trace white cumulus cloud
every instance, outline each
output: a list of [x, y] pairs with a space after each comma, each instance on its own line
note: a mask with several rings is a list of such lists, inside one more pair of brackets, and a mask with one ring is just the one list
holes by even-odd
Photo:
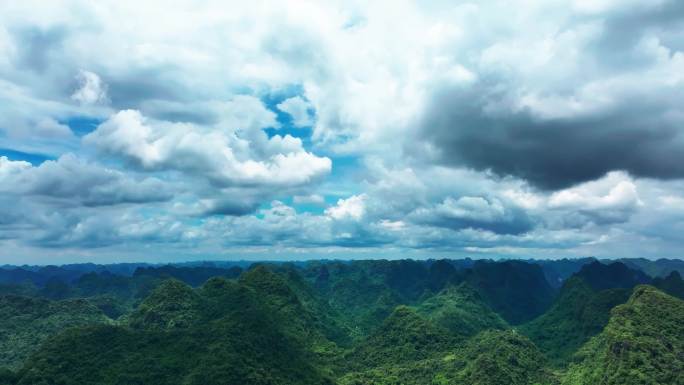
[[341, 219], [350, 218], [358, 221], [364, 216], [366, 209], [366, 201], [369, 197], [365, 194], [358, 194], [345, 199], [339, 199], [336, 205], [330, 207], [325, 210], [326, 215], [334, 219]]

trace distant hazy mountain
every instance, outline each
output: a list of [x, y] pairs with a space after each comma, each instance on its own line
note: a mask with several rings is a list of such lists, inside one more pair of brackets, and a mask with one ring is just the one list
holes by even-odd
[[652, 278], [640, 270], [630, 268], [626, 265], [620, 262], [612, 262], [607, 264], [596, 261], [582, 267], [576, 275], [581, 278], [591, 287], [596, 290], [600, 290], [612, 288], [631, 288], [640, 284], [650, 283]]
[[542, 269], [537, 265], [519, 261], [491, 262], [479, 261], [474, 264], [472, 268], [465, 271], [465, 280], [482, 294], [485, 301], [508, 322], [512, 324], [519, 324], [532, 319], [546, 311], [553, 301], [556, 292], [545, 279]]

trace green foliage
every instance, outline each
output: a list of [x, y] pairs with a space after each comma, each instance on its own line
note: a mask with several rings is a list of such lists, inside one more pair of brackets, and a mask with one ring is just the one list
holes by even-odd
[[443, 260], [426, 263], [405, 260], [395, 261], [357, 261], [346, 263], [313, 264], [304, 273], [323, 298], [327, 298], [330, 306], [344, 316], [344, 324], [352, 326], [356, 339], [366, 336], [381, 324], [397, 305], [417, 305], [440, 291], [447, 286], [466, 282], [480, 293], [483, 301], [506, 320], [514, 324], [529, 320], [543, 313], [552, 303], [555, 293], [554, 289], [548, 284], [540, 267], [529, 263], [513, 261], [499, 262], [479, 261], [458, 270], [452, 262]]
[[531, 341], [513, 331], [499, 331], [491, 330], [482, 333], [471, 339], [466, 344], [428, 359], [413, 361], [406, 361], [402, 364], [391, 364], [359, 372], [348, 373], [340, 379], [339, 385], [475, 385], [550, 385], [558, 383], [554, 375], [545, 369], [545, 359]]
[[459, 354], [459, 358], [454, 361], [456, 368], [461, 368], [456, 377], [456, 383], [475, 385], [506, 385], [529, 384], [551, 384], [555, 382], [555, 378], [545, 369], [545, 358], [531, 341], [514, 331], [486, 331], [477, 336], [471, 341], [466, 346]]
[[607, 323], [612, 308], [627, 301], [631, 291], [627, 289], [609, 289], [596, 292], [581, 278], [574, 276], [567, 280], [558, 299], [551, 309], [536, 319], [520, 327], [520, 331], [531, 339], [551, 360], [554, 365], [561, 366], [567, 364], [571, 356], [585, 343], [593, 336], [601, 332]]
[[18, 385], [59, 384], [67, 385], [86, 384], [153, 384], [158, 385], [263, 384], [333, 384], [331, 380], [316, 366], [311, 354], [283, 329], [288, 322], [264, 297], [246, 284], [231, 282], [221, 278], [213, 278], [197, 291], [175, 281], [166, 282], [145, 300], [131, 320], [135, 328], [120, 326], [101, 326], [69, 330], [53, 338], [34, 355], [18, 373]]
[[253, 289], [259, 294], [262, 300], [272, 308], [277, 310], [280, 316], [289, 321], [285, 327], [290, 334], [295, 337], [301, 336], [304, 342], [322, 342], [324, 334], [339, 336], [344, 334], [341, 330], [335, 330], [337, 323], [326, 314], [327, 309], [323, 302], [314, 297], [310, 289], [296, 272], [289, 270], [284, 274], [277, 274], [271, 271], [265, 266], [258, 266], [242, 274], [239, 280], [240, 283]]
[[352, 351], [345, 359], [352, 368], [370, 368], [390, 364], [401, 364], [407, 362], [421, 360], [442, 353], [455, 346], [455, 339], [444, 329], [433, 324], [419, 315], [411, 308], [404, 306], [399, 306], [394, 311], [383, 323], [381, 327]]
[[[292, 266], [286, 266], [280, 273], [287, 284], [288, 288], [295, 294], [298, 300], [302, 305], [309, 320], [309, 327], [320, 332], [328, 339], [342, 346], [349, 346], [352, 342], [352, 337], [353, 332], [352, 328], [345, 324], [343, 313], [333, 309], [325, 299], [318, 294], [313, 286], [303, 278], [301, 274]], [[300, 316], [305, 313], [299, 313]]]
[[11, 284], [0, 284], [0, 296], [9, 295], [25, 296], [29, 297], [36, 296], [38, 291], [37, 287], [29, 281], [17, 284], [9, 283]]
[[399, 305], [417, 305], [446, 287], [466, 282], [480, 293], [483, 301], [507, 321], [516, 324], [532, 319], [544, 312], [551, 305], [556, 291], [548, 284], [540, 267], [530, 263], [515, 261], [498, 262], [480, 261], [460, 264], [446, 260], [423, 262], [404, 260], [394, 261], [377, 260], [373, 261], [334, 262], [323, 264], [319, 262], [311, 264], [302, 273], [334, 310], [343, 315], [342, 322], [352, 327], [354, 339], [360, 339], [372, 332]]
[[123, 315], [131, 311], [129, 303], [122, 299], [116, 297], [112, 295], [100, 295], [96, 296], [87, 298], [88, 301], [99, 309], [108, 317], [114, 320], [118, 319]]
[[164, 266], [140, 268], [133, 276], [119, 276], [103, 270], [74, 276], [75, 272], [55, 267], [18, 271], [19, 276], [4, 275], [6, 282], [0, 291], [55, 298], [83, 296], [87, 299], [60, 301], [12, 296], [0, 297], [0, 385], [210, 385], [214, 384], [297, 385], [553, 385], [616, 384], [684, 385], [676, 375], [684, 370], [684, 303], [651, 287], [639, 286], [627, 301], [634, 284], [646, 280], [675, 296], [684, 293], [684, 283], [677, 273], [653, 280], [623, 265], [587, 264], [564, 284], [558, 296], [544, 277], [565, 277], [587, 261], [565, 261], [560, 265], [548, 260], [544, 266], [517, 261], [376, 261], [257, 264], [233, 280], [239, 269]]
[[457, 287], [450, 286], [434, 296], [421, 303], [417, 308], [418, 313], [428, 318], [435, 324], [462, 338], [466, 338], [488, 329], [505, 329], [509, 326], [499, 315], [492, 311], [482, 298], [480, 294], [467, 283], [463, 283]]
[[595, 337], [578, 353], [575, 364], [571, 366], [563, 382], [563, 385], [684, 385], [684, 308], [684, 302], [666, 294], [650, 286], [638, 286], [626, 304], [618, 306], [613, 310], [608, 325], [599, 335]]
[[50, 300], [8, 295], [0, 297], [0, 367], [16, 368], [49, 337], [67, 328], [91, 324], [111, 322], [108, 318], [98, 309], [85, 300], [69, 300], [54, 302]]
[[45, 298], [56, 300], [66, 299], [72, 297], [75, 293], [74, 288], [65, 282], [56, 278], [48, 280], [43, 288], [39, 290], [38, 294]]
[[167, 330], [190, 327], [199, 320], [199, 305], [200, 297], [191, 287], [184, 283], [173, 279], [170, 279], [165, 281], [150, 294], [130, 316], [128, 321], [130, 326], [134, 328], [140, 328], [162, 330]]
[[385, 281], [383, 276], [373, 274], [369, 271], [371, 267], [364, 264], [357, 264], [351, 265], [339, 263], [330, 263], [323, 272], [316, 268], [316, 274], [313, 278], [316, 283], [316, 287], [320, 297], [326, 298], [330, 308], [340, 315], [339, 321], [350, 328], [353, 338], [359, 339], [367, 335], [381, 324], [384, 319], [391, 313], [396, 306], [404, 303], [397, 293], [393, 292]]

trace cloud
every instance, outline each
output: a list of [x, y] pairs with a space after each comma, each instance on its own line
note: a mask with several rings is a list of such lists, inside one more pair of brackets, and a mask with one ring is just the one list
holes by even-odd
[[107, 86], [98, 75], [90, 71], [80, 70], [77, 76], [77, 80], [79, 84], [79, 88], [71, 95], [71, 98], [83, 104], [93, 104], [107, 101]]
[[622, 170], [635, 176], [670, 180], [684, 177], [684, 168], [668, 160], [684, 149], [684, 139], [679, 128], [684, 122], [677, 100], [683, 97], [681, 72], [677, 68], [684, 63], [684, 52], [667, 36], [681, 27], [671, 21], [684, 14], [684, 9], [675, 2], [667, 1], [618, 11], [607, 5], [588, 13], [565, 15], [572, 22], [553, 32], [543, 24], [477, 48], [469, 67], [478, 77], [469, 84], [443, 84], [432, 89], [422, 115], [418, 139], [425, 138], [434, 158], [444, 165], [492, 171], [503, 176], [511, 175], [528, 181], [541, 189], [556, 190], [600, 178], [608, 172]]
[[264, 197], [254, 197], [241, 191], [237, 191], [233, 194], [226, 192], [226, 194], [219, 194], [227, 196], [210, 198], [202, 198], [188, 207], [181, 205], [175, 206], [175, 211], [182, 214], [193, 216], [222, 216], [226, 215], [231, 216], [239, 216], [252, 213], [258, 208], [260, 201]]
[[638, 208], [644, 205], [639, 196], [636, 185], [626, 174], [619, 172], [612, 172], [600, 180], [585, 183], [576, 187], [556, 192], [550, 196], [548, 205], [552, 209], [562, 209], [588, 216], [593, 220], [605, 224], [626, 222]]
[[326, 202], [325, 201], [324, 197], [318, 194], [313, 194], [309, 195], [297, 195], [293, 196], [293, 203], [298, 204], [307, 204], [322, 205]]
[[358, 221], [361, 220], [365, 213], [365, 202], [368, 197], [365, 193], [358, 195], [352, 196], [346, 199], [339, 199], [336, 205], [328, 208], [325, 210], [325, 214], [330, 217], [338, 220], [348, 218]]
[[0, 157], [0, 192], [20, 196], [38, 196], [62, 199], [66, 205], [80, 204], [87, 206], [102, 206], [126, 203], [143, 203], [165, 201], [171, 199], [172, 193], [162, 181], [152, 178], [133, 179], [120, 172], [84, 162], [71, 154], [67, 154], [54, 161], [49, 160], [36, 167], [27, 162], [10, 160], [6, 157]]
[[45, 28], [30, 26], [15, 32], [18, 38], [16, 38], [24, 44], [17, 44], [17, 59], [20, 64], [36, 72], [43, 72], [48, 70], [50, 66], [54, 64], [52, 60], [64, 43], [68, 33], [66, 29], [60, 26], [56, 26]]
[[59, 123], [54, 120], [50, 118], [45, 118], [35, 123], [35, 128], [36, 134], [44, 138], [69, 139], [73, 137], [73, 134], [70, 128], [66, 125]]
[[314, 250], [321, 247], [367, 248], [392, 243], [396, 238], [390, 232], [373, 223], [357, 221], [346, 215], [336, 218], [326, 215], [313, 215], [309, 213], [298, 213], [296, 209], [279, 201], [272, 201], [269, 207], [259, 211], [261, 218], [254, 216], [212, 218], [207, 221], [205, 228], [207, 232], [215, 235], [224, 240], [226, 247], [246, 246], [251, 247], [288, 247], [296, 249], [301, 248]]
[[[162, 256], [258, 256], [319, 257], [324, 255], [443, 256], [561, 256], [626, 254], [648, 256], [679, 253], [684, 213], [681, 208], [683, 167], [675, 161], [684, 149], [683, 123], [684, 9], [680, 1], [624, 2], [611, 1], [531, 2], [512, 9], [506, 1], [449, 4], [436, 2], [286, 3], [263, 7], [248, 3], [225, 6], [217, 2], [136, 2], [56, 4], [28, 0], [4, 5], [0, 17], [0, 147], [7, 157], [0, 161], [2, 258], [71, 255], [150, 258], [148, 246]], [[50, 160], [40, 165], [18, 161], [19, 152]], [[92, 133], [78, 126], [83, 119], [100, 122]]]
[[[262, 107], [258, 112], [267, 118], [258, 118], [258, 114], [250, 115], [240, 111], [237, 105], [235, 111], [245, 115], [232, 117], [213, 130], [188, 124], [149, 121], [137, 111], [129, 110], [118, 112], [83, 139], [85, 145], [95, 147], [104, 153], [120, 157], [146, 170], [175, 170], [194, 176], [204, 176], [214, 184], [225, 187], [262, 185], [267, 186], [296, 186], [310, 183], [330, 172], [331, 168], [331, 159], [317, 156], [303, 149], [301, 140], [288, 135], [282, 137], [277, 135], [269, 138], [260, 129], [275, 123], [271, 118], [272, 113]], [[251, 98], [245, 97], [237, 100], [236, 104], [246, 104], [261, 103]]]
[[312, 107], [310, 103], [298, 96], [287, 99], [277, 105], [278, 109], [290, 115], [293, 120], [293, 124], [297, 127], [307, 127], [313, 125], [313, 120], [310, 113]]
[[613, 170], [624, 170], [636, 176], [669, 179], [684, 178], [684, 168], [668, 160], [684, 149], [684, 138], [676, 128], [682, 122], [669, 116], [663, 109], [669, 108], [660, 101], [643, 102], [639, 105], [622, 105], [604, 113], [569, 118], [547, 119], [533, 117], [529, 112], [508, 110], [487, 112], [487, 103], [504, 103], [506, 95], [499, 95], [483, 101], [480, 95], [491, 94], [495, 86], [481, 85], [468, 91], [456, 90], [440, 95], [438, 104], [427, 114], [423, 132], [437, 150], [439, 160], [451, 165], [460, 165], [481, 170], [492, 170], [502, 175], [513, 175], [527, 180], [544, 189], [558, 189], [598, 178]]
[[48, 248], [65, 248], [69, 247], [82, 248], [100, 248], [117, 245], [134, 244], [155, 244], [183, 243], [188, 247], [192, 247], [196, 239], [201, 236], [198, 232], [186, 229], [175, 219], [162, 216], [154, 218], [147, 218], [127, 212], [123, 214], [112, 212], [101, 212], [83, 216], [73, 213], [65, 213], [55, 214], [48, 218], [44, 218], [39, 231], [31, 235], [27, 241], [32, 245]]
[[446, 197], [444, 201], [432, 208], [421, 208], [412, 213], [410, 217], [414, 222], [455, 229], [476, 229], [489, 231], [499, 234], [511, 234], [518, 235], [523, 234], [533, 229], [534, 225], [523, 210], [513, 206], [505, 207], [501, 200], [494, 198], [464, 196], [457, 199]]
[[[15, 177], [20, 174], [24, 171], [32, 168], [31, 162], [21, 161], [13, 161], [9, 160], [5, 155], [0, 158], [0, 177], [4, 180]], [[7, 183], [4, 188], [8, 187]]]

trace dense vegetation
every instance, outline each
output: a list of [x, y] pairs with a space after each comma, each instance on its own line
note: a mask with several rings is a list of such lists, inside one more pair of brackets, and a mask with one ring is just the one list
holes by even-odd
[[506, 329], [509, 325], [485, 303], [478, 291], [465, 282], [457, 286], [449, 286], [437, 294], [423, 301], [417, 308], [418, 312], [438, 325], [448, 330], [454, 335], [464, 339], [487, 329]]
[[276, 309], [267, 306], [258, 292], [248, 286], [214, 277], [197, 291], [177, 281], [168, 282], [158, 287], [131, 318], [129, 325], [101, 326], [68, 330], [49, 341], [17, 374], [19, 384], [233, 384], [324, 384], [333, 382], [325, 377], [304, 348], [282, 330], [287, 322]]
[[621, 385], [644, 384], [666, 384], [679, 385], [684, 384], [684, 311], [684, 302], [668, 295], [650, 286], [639, 286], [634, 291], [628, 302], [615, 308], [605, 329], [588, 343], [577, 355], [577, 363], [572, 365], [563, 383], [568, 385], [581, 384]]
[[513, 324], [519, 324], [529, 320], [543, 313], [552, 304], [555, 292], [545, 278], [541, 267], [537, 265], [518, 261], [508, 261], [499, 263], [478, 261], [472, 268], [465, 271], [465, 280], [481, 292], [485, 300], [497, 312], [507, 321]]
[[593, 289], [583, 280], [576, 275], [567, 280], [556, 302], [550, 310], [536, 319], [520, 327], [521, 332], [529, 337], [552, 361], [557, 366], [565, 365], [574, 353], [593, 336], [601, 332], [607, 323], [612, 308], [627, 301], [630, 294], [630, 289], [618, 288], [608, 289], [597, 291]]
[[34, 298], [10, 295], [0, 297], [0, 366], [13, 369], [21, 365], [28, 355], [39, 349], [41, 345], [47, 338], [68, 327], [81, 326], [92, 324], [105, 324], [109, 322], [108, 318], [97, 308], [85, 300], [74, 300], [54, 301], [38, 298]]
[[550, 385], [558, 382], [553, 374], [545, 369], [545, 358], [532, 342], [514, 331], [499, 331], [491, 330], [480, 333], [465, 343], [442, 351], [435, 351], [432, 358], [391, 364], [377, 367], [361, 372], [352, 372], [345, 375], [339, 381], [340, 385], [414, 385], [431, 384], [440, 385], [444, 384], [467, 385]]
[[[17, 385], [145, 384], [166, 385], [256, 384], [421, 385], [461, 384], [495, 385], [684, 384], [679, 376], [684, 369], [684, 301], [684, 282], [676, 269], [666, 273], [654, 262], [615, 263], [586, 259], [537, 262], [523, 261], [318, 261], [307, 263], [214, 264], [153, 266], [147, 265], [75, 265], [64, 267], [4, 267], [0, 273], [0, 384]], [[638, 267], [643, 266], [660, 273], [653, 278]], [[678, 266], [674, 261], [664, 260], [666, 266]]]

